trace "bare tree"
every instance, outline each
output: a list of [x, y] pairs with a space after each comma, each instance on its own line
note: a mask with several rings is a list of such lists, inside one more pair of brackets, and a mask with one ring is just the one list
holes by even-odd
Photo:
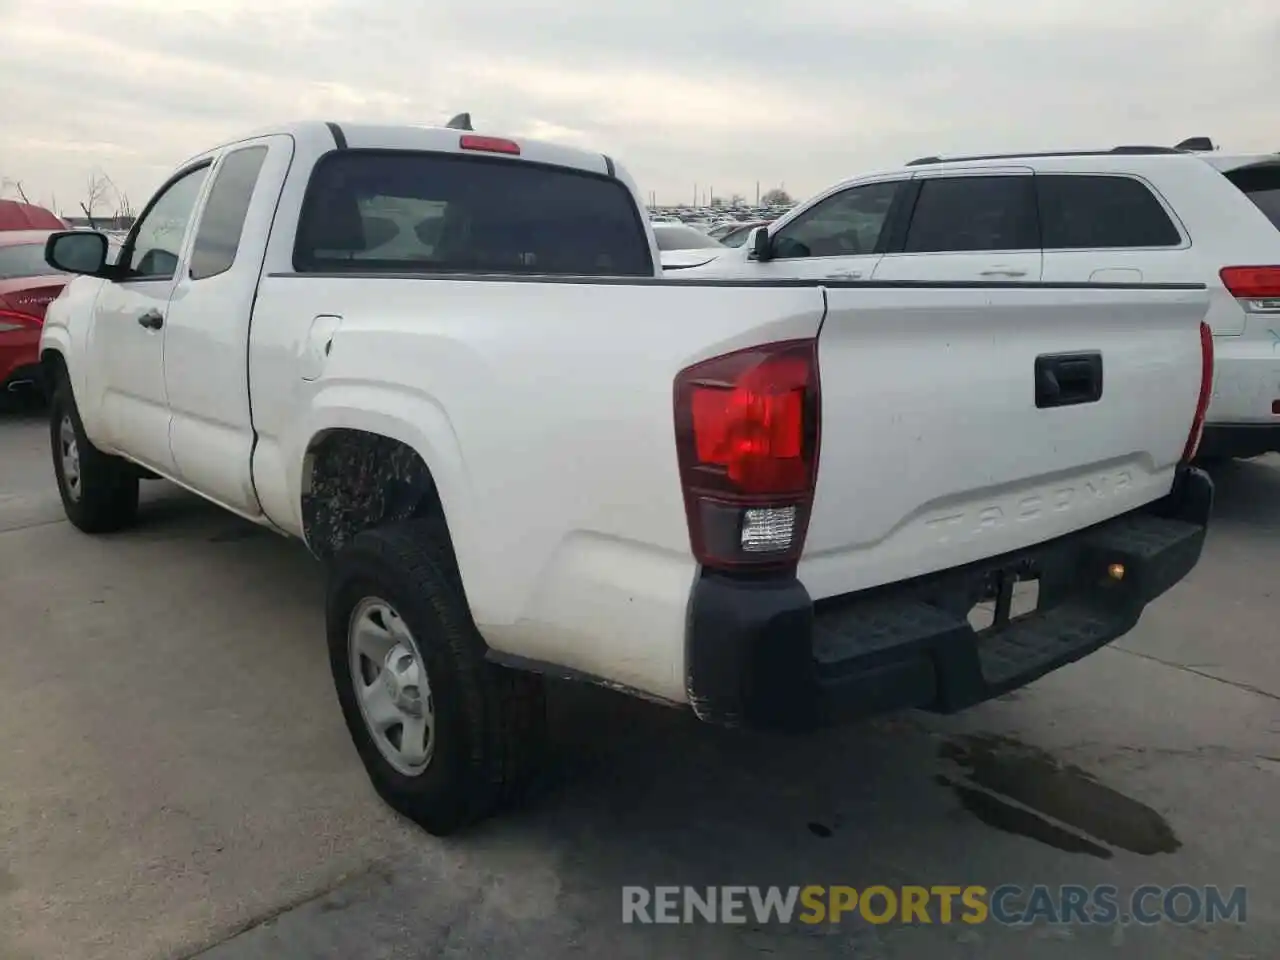
[[0, 195], [12, 189], [15, 191], [24, 203], [30, 203], [25, 191], [21, 180], [5, 177], [0, 179]]
[[762, 203], [769, 205], [778, 205], [791, 204], [793, 201], [790, 195], [782, 188], [775, 188], [766, 192], [761, 199]]
[[95, 227], [94, 210], [104, 201], [112, 187], [111, 180], [104, 174], [96, 171], [90, 174], [87, 184], [87, 193], [86, 200], [82, 201], [80, 205], [90, 223], [90, 227]]

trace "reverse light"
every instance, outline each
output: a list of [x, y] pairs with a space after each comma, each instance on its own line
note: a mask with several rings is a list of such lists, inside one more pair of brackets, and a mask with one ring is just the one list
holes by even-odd
[[1212, 392], [1214, 365], [1214, 347], [1212, 331], [1208, 324], [1202, 321], [1200, 325], [1201, 356], [1202, 360], [1200, 389], [1194, 419], [1183, 453], [1183, 462], [1191, 462], [1195, 457], [1202, 438], [1205, 420]]
[[520, 155], [521, 151], [520, 146], [514, 141], [508, 139], [472, 134], [466, 134], [460, 137], [459, 145], [461, 149], [510, 155]]
[[1220, 278], [1227, 289], [1249, 312], [1280, 312], [1280, 266], [1229, 266], [1221, 269]]
[[819, 384], [815, 340], [770, 343], [707, 360], [680, 372], [675, 382], [675, 427], [679, 462], [692, 548], [699, 562], [711, 568], [732, 569], [793, 565], [800, 557], [813, 496], [819, 444]]

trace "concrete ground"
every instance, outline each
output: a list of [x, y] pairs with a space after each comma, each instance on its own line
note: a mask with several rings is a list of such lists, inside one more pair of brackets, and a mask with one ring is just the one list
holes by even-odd
[[[89, 539], [64, 522], [49, 470], [45, 425], [37, 415], [0, 413], [0, 959], [186, 958], [254, 960], [584, 956], [733, 958], [747, 956], [934, 958], [1275, 958], [1280, 939], [1280, 458], [1222, 467], [1217, 514], [1206, 556], [1191, 578], [1149, 610], [1137, 630], [1110, 648], [1009, 697], [953, 718], [911, 714], [795, 741], [704, 728], [683, 715], [592, 688], [557, 687], [551, 692], [556, 756], [547, 784], [524, 810], [443, 843], [389, 814], [369, 789], [336, 709], [323, 649], [320, 568], [300, 549], [159, 482], [145, 484], [144, 523], [126, 534]], [[621, 886], [735, 884], [1075, 884], [1247, 886], [1246, 923], [1138, 928], [865, 924], [623, 927]]]

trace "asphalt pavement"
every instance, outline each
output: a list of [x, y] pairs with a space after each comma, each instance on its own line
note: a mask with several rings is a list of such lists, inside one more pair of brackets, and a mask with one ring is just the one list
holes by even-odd
[[[368, 786], [335, 705], [324, 652], [321, 569], [302, 549], [160, 481], [145, 483], [142, 523], [121, 535], [87, 538], [65, 523], [49, 469], [47, 430], [39, 413], [0, 412], [0, 959], [384, 960], [425, 957], [701, 957], [1009, 958], [1276, 958], [1280, 943], [1280, 457], [1219, 468], [1217, 510], [1206, 553], [1194, 575], [1150, 608], [1128, 638], [1019, 692], [952, 718], [912, 713], [795, 740], [710, 729], [683, 714], [595, 688], [559, 684], [551, 692], [554, 761], [526, 807], [447, 842], [427, 836], [385, 809]], [[622, 887], [734, 885], [1031, 885], [1246, 887], [1245, 922], [1078, 925], [871, 924], [853, 915], [840, 924], [622, 925]]]

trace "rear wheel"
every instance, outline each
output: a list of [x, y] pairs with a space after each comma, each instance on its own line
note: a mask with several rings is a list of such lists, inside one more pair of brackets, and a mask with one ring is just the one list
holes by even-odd
[[545, 701], [540, 678], [493, 665], [484, 658], [485, 645], [471, 619], [443, 523], [417, 519], [361, 533], [334, 558], [326, 609], [331, 669], [346, 724], [375, 789], [389, 805], [435, 835], [445, 835], [491, 814], [506, 800], [511, 799], [537, 767], [545, 740]]
[[132, 465], [120, 458], [106, 454], [94, 447], [85, 434], [69, 385], [63, 380], [55, 387], [49, 407], [51, 448], [55, 475], [66, 515], [73, 525], [87, 533], [101, 533], [119, 530], [133, 522], [138, 508], [138, 476]]

